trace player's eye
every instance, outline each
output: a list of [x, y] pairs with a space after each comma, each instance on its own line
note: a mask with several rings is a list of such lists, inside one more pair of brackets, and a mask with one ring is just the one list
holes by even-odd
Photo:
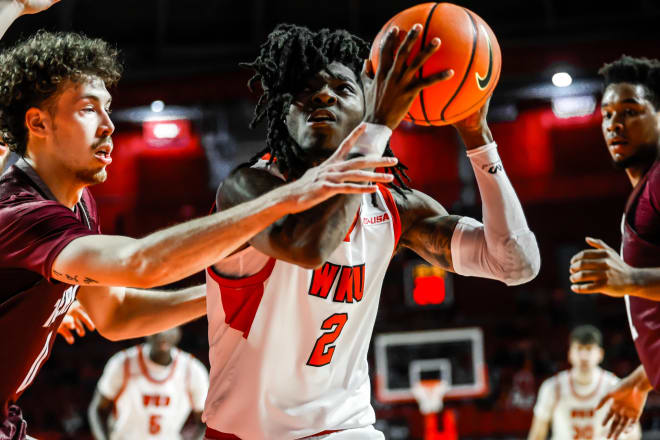
[[345, 92], [355, 93], [355, 89], [349, 84], [347, 83], [346, 83], [339, 85], [337, 88], [338, 91]]

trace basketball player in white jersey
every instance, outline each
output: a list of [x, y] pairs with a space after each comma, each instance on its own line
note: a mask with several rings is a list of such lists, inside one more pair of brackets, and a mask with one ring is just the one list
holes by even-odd
[[[402, 166], [395, 173], [398, 185], [381, 186], [373, 196], [335, 197], [312, 209], [283, 218], [255, 236], [236, 253], [207, 270], [207, 302], [211, 371], [209, 394], [205, 408], [208, 439], [280, 440], [306, 438], [349, 439], [383, 439], [383, 435], [372, 427], [376, 417], [371, 405], [367, 353], [376, 316], [382, 282], [391, 257], [400, 246], [411, 248], [433, 264], [463, 275], [481, 276], [513, 284], [525, 283], [536, 275], [540, 263], [536, 240], [528, 227], [519, 202], [498, 158], [495, 144], [485, 121], [487, 105], [456, 126], [468, 150], [484, 203], [484, 225], [473, 219], [450, 215], [435, 199], [405, 186]], [[411, 50], [423, 28], [415, 25], [399, 48], [396, 28], [386, 38], [375, 77], [363, 61], [368, 55], [368, 44], [344, 31], [312, 31], [298, 26], [280, 25], [271, 33], [256, 60], [246, 66], [257, 71], [251, 83], [260, 81], [264, 92], [257, 106], [255, 120], [268, 119], [267, 147], [247, 166], [241, 167], [225, 181], [217, 196], [220, 211], [295, 179], [315, 164], [337, 151], [342, 140], [364, 128], [352, 151], [357, 154], [392, 156], [388, 143], [391, 131], [398, 125], [421, 88], [452, 75], [448, 70], [422, 80], [416, 72], [441, 43], [434, 39], [409, 61]], [[263, 154], [270, 154], [270, 160], [257, 160]]]
[[[601, 332], [592, 325], [583, 325], [575, 328], [570, 334], [569, 341], [568, 359], [571, 366], [569, 370], [562, 371], [544, 381], [540, 388], [531, 429], [527, 440], [547, 440], [550, 426], [552, 426], [552, 439], [557, 440], [571, 439], [598, 440], [605, 439], [607, 434], [606, 427], [601, 426], [607, 410], [603, 408], [597, 411], [596, 408], [603, 397], [619, 383], [619, 377], [599, 367], [604, 357]], [[621, 438], [627, 440], [637, 440], [641, 438], [641, 430], [638, 423], [628, 430]]]
[[208, 387], [208, 374], [203, 364], [191, 355], [176, 348], [181, 336], [179, 328], [174, 328], [149, 337], [145, 343], [119, 352], [109, 360], [99, 381], [88, 414], [93, 434], [97, 440], [138, 440], [157, 439], [168, 440], [181, 439], [181, 430], [192, 411], [196, 432], [193, 438], [198, 439], [203, 435], [204, 426], [200, 421]]

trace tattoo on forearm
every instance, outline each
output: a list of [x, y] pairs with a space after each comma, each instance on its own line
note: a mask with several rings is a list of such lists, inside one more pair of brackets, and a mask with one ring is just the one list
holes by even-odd
[[[73, 274], [75, 275], [61, 273], [53, 269], [52, 272], [56, 275], [60, 277], [64, 278], [69, 281], [72, 281], [76, 283], [80, 283], [79, 279], [79, 275]], [[97, 284], [100, 282], [89, 277], [85, 276], [82, 282], [82, 284]]]

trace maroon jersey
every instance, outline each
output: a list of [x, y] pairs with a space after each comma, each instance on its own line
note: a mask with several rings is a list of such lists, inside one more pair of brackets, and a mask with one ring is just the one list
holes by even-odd
[[0, 177], [0, 331], [3, 339], [0, 345], [0, 402], [3, 412], [0, 416], [0, 421], [7, 416], [9, 404], [15, 401], [30, 384], [49, 355], [62, 319], [75, 298], [78, 287], [74, 278], [71, 285], [50, 279], [52, 265], [59, 252], [75, 238], [100, 233], [95, 202], [89, 191], [85, 188], [82, 198], [73, 211], [56, 201], [46, 186], [36, 173], [23, 159]]
[[[625, 262], [634, 267], [660, 267], [660, 198], [660, 161], [656, 161], [635, 188], [628, 200], [624, 217], [623, 232], [622, 255]], [[625, 296], [631, 330], [637, 351], [646, 373], [651, 383], [656, 390], [660, 390], [660, 302], [634, 297]]]

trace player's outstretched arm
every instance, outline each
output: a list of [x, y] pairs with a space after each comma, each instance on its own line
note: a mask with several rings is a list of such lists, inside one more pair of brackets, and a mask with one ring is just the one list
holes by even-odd
[[79, 291], [77, 297], [102, 336], [113, 341], [148, 336], [188, 322], [206, 314], [206, 291], [205, 284], [193, 287], [173, 291], [155, 290], [146, 290], [118, 287], [100, 287], [82, 286]]
[[622, 297], [627, 294], [660, 302], [660, 268], [635, 268], [625, 263], [619, 254], [602, 240], [589, 237], [586, 237], [586, 242], [593, 248], [584, 250], [573, 256], [571, 260], [570, 271], [571, 288], [574, 292], [587, 294], [600, 293], [615, 297]]
[[468, 217], [450, 216], [438, 202], [427, 196], [415, 191], [405, 199], [395, 194], [400, 211], [402, 226], [401, 244], [413, 250], [430, 262], [462, 275], [497, 279], [509, 285], [521, 284], [529, 281], [537, 275], [540, 268], [540, 254], [534, 235], [528, 227], [522, 207], [500, 161], [491, 133], [486, 123], [487, 102], [478, 112], [455, 124], [468, 150], [467, 154], [472, 164], [482, 199], [483, 223]]
[[604, 406], [611, 400], [612, 403], [606, 416], [603, 421], [603, 426], [611, 425], [608, 431], [608, 438], [612, 438], [616, 440], [624, 431], [628, 429], [639, 420], [644, 408], [648, 394], [652, 387], [642, 365], [641, 365], [628, 376], [622, 379], [616, 387], [601, 400], [596, 409], [597, 410]]
[[[250, 238], [249, 243], [260, 251], [275, 258], [305, 267], [314, 268], [322, 264], [345, 236], [357, 212], [362, 197], [350, 195], [339, 195], [309, 209], [286, 216], [271, 224], [258, 234]], [[378, 156], [357, 157], [349, 160], [344, 160], [368, 128], [367, 124], [361, 124], [347, 137], [329, 159], [317, 167], [311, 168], [298, 180], [287, 185], [298, 184], [311, 188], [321, 180], [334, 181], [341, 172], [350, 174], [349, 180], [354, 181], [357, 188], [370, 188], [370, 192], [376, 190], [376, 186], [364, 186], [365, 182], [382, 183], [392, 182], [392, 174], [372, 172], [373, 168], [394, 166], [398, 161], [394, 158], [385, 158]], [[217, 204], [223, 210], [254, 199], [269, 190], [286, 186], [284, 181], [263, 170], [248, 168], [240, 168], [227, 178], [219, 190]], [[387, 142], [381, 135], [378, 142]]]
[[74, 239], [57, 255], [52, 266], [52, 277], [64, 283], [93, 286], [126, 286], [147, 288], [174, 282], [199, 271], [221, 260], [269, 225], [285, 215], [306, 210], [338, 194], [357, 194], [375, 192], [375, 187], [359, 183], [391, 181], [391, 175], [363, 171], [361, 169], [393, 165], [397, 161], [383, 158], [371, 159], [367, 158], [345, 161], [342, 157], [348, 152], [343, 150], [323, 164], [310, 170], [299, 180], [279, 187], [254, 199], [218, 213], [174, 226], [138, 239], [119, 236], [93, 235]]
[[2, 37], [13, 22], [22, 15], [38, 13], [48, 8], [61, 0], [0, 0], [0, 39]]

